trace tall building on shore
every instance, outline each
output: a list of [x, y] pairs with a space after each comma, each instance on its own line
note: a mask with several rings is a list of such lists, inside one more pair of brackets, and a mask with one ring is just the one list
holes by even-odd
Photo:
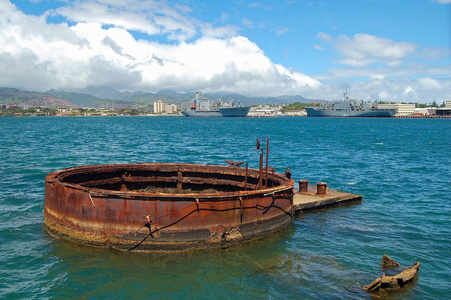
[[175, 104], [166, 104], [165, 107], [165, 112], [168, 113], [173, 113], [177, 112], [178, 108], [177, 110], [177, 105]]
[[156, 100], [158, 101], [154, 102], [154, 113], [173, 113], [177, 112], [177, 105], [173, 104], [165, 104], [167, 103], [161, 100]]
[[161, 100], [156, 100], [158, 101], [154, 102], [154, 113], [162, 113], [164, 111], [164, 107], [166, 103], [165, 102]]

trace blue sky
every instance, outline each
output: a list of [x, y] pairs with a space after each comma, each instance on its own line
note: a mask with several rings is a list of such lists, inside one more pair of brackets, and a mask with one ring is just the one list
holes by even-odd
[[88, 86], [109, 86], [121, 90], [141, 90], [153, 92], [170, 89], [179, 92], [191, 92], [199, 89], [205, 92], [232, 92], [255, 96], [301, 95], [308, 98], [333, 100], [340, 97], [346, 88], [354, 98], [390, 101], [425, 102], [451, 100], [451, 0], [384, 0], [262, 1], [226, 0], [222, 1], [84, 0], [69, 1], [11, 0], [0, 0], [0, 85], [30, 90], [65, 89], [76, 89]]

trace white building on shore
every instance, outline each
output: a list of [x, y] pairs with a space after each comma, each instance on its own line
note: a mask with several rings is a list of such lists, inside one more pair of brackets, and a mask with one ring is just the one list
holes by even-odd
[[177, 105], [175, 104], [168, 104], [165, 102], [161, 100], [159, 100], [154, 102], [154, 113], [174, 113], [178, 111]]
[[404, 103], [396, 102], [398, 103], [390, 104], [379, 104], [377, 105], [378, 109], [392, 109], [396, 110], [396, 116], [406, 116], [411, 115], [415, 113], [415, 103]]

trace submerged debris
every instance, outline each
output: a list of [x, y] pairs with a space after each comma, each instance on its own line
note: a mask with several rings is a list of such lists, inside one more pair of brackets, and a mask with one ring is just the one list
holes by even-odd
[[[388, 276], [383, 273], [381, 277], [376, 278], [372, 283], [363, 287], [364, 290], [370, 292], [376, 292], [382, 290], [396, 291], [414, 279], [418, 274], [420, 263], [418, 262], [413, 265], [405, 269], [399, 273], [392, 276]], [[395, 268], [400, 267], [400, 264], [396, 262], [385, 254], [382, 258], [382, 267], [386, 269], [387, 268]]]
[[392, 259], [388, 255], [384, 254], [382, 258], [382, 267], [385, 268], [395, 268], [400, 267], [400, 264]]

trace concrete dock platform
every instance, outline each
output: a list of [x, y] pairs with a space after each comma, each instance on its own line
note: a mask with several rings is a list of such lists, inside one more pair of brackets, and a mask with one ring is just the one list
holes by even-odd
[[347, 203], [356, 202], [362, 201], [362, 195], [353, 194], [328, 188], [325, 188], [325, 193], [323, 196], [324, 191], [317, 190], [317, 186], [308, 185], [308, 190], [303, 192], [299, 192], [299, 190], [294, 190], [295, 193], [293, 199], [293, 208], [295, 215], [297, 215], [303, 212], [331, 206], [339, 205]]

